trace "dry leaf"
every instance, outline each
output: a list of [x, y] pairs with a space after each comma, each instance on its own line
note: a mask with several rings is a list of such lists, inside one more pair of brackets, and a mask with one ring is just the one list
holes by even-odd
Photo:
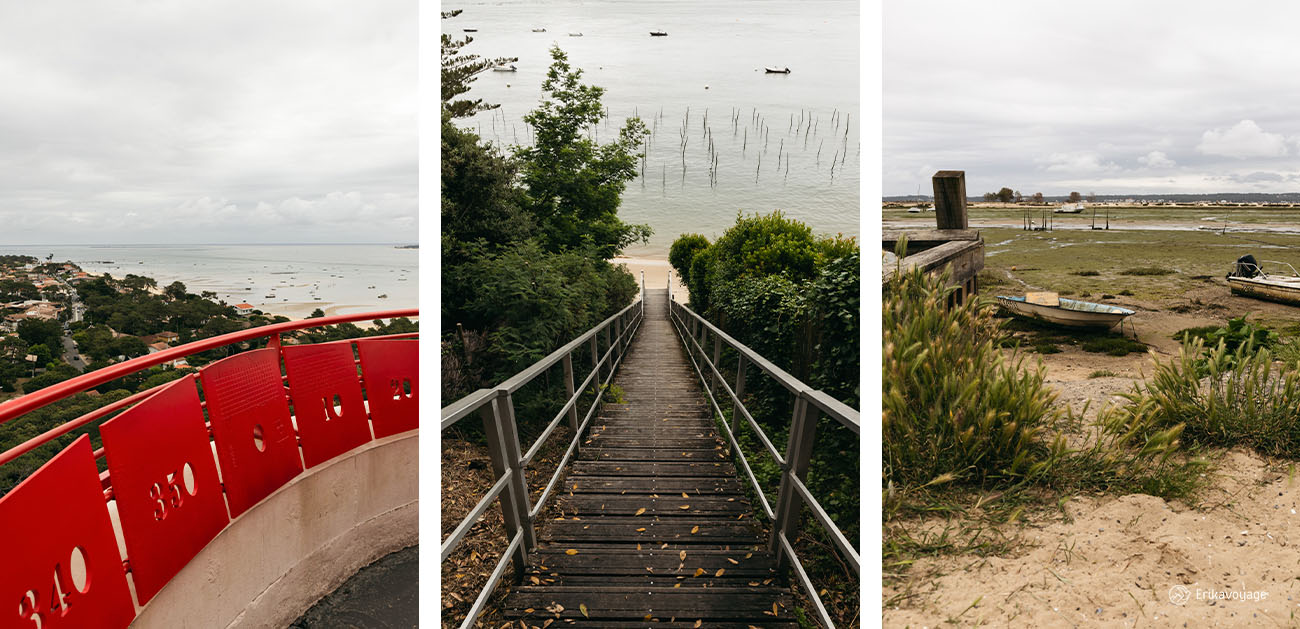
[[697, 619], [694, 624], [693, 627], [698, 628], [702, 626], [702, 621], [701, 619]]
[[683, 498], [689, 498], [689, 496], [686, 492], [682, 492], [681, 494]]
[[579, 608], [584, 617], [589, 617], [587, 608], [584, 604], [580, 604]]
[[691, 534], [694, 534], [698, 532], [699, 528], [698, 526], [694, 526], [691, 530]]
[[681, 583], [679, 582], [680, 583], [676, 583], [671, 587], [675, 588], [679, 588], [681, 587]]
[[536, 576], [531, 576], [530, 579], [534, 585], [540, 585], [540, 579]]
[[638, 551], [642, 550], [641, 544], [639, 542], [637, 545], [637, 549]]
[[638, 532], [643, 532], [647, 529], [643, 527], [635, 529]]
[[694, 573], [693, 577], [698, 577], [705, 573], [705, 570], [702, 568], [697, 568]]
[[681, 505], [680, 504], [679, 509], [685, 510], [690, 508], [690, 505]]
[[772, 615], [774, 616], [778, 616], [778, 610], [777, 603], [774, 602], [772, 605]]
[[564, 552], [569, 555], [574, 555], [578, 554], [579, 551], [575, 549], [568, 549]]
[[738, 565], [738, 561], [728, 557], [726, 560], [734, 565]]
[[725, 570], [725, 569], [721, 568], [715, 573], [715, 577], [720, 577], [724, 574]]
[[645, 512], [647, 510], [644, 508], [638, 508], [634, 515], [638, 516]]
[[683, 550], [679, 552], [679, 556], [680, 560], [684, 561], [686, 557], [687, 554], [685, 550]]

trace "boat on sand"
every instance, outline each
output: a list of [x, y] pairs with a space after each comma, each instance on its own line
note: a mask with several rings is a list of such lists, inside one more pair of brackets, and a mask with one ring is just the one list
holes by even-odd
[[1251, 255], [1245, 255], [1238, 259], [1226, 277], [1232, 293], [1248, 297], [1294, 305], [1300, 305], [1300, 274], [1289, 263], [1273, 261], [1262, 261], [1272, 264], [1285, 266], [1290, 269], [1291, 275], [1265, 272], [1257, 260]]
[[1068, 327], [1091, 328], [1104, 328], [1109, 329], [1135, 313], [1135, 311], [1117, 306], [1060, 298], [1056, 292], [1031, 292], [1022, 297], [1008, 296], [997, 296], [998, 303], [1004, 309], [1012, 314], [1020, 317]]

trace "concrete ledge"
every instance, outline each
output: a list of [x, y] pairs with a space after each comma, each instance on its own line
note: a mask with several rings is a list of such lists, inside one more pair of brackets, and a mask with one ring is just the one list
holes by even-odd
[[284, 627], [361, 568], [388, 553], [416, 544], [418, 540], [418, 430], [372, 442], [304, 473], [236, 519], [206, 547], [141, 610], [132, 626], [141, 628]]

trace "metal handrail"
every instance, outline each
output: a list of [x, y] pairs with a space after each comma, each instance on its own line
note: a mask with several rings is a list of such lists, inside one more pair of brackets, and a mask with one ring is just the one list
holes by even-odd
[[[818, 523], [832, 539], [837, 550], [860, 577], [861, 559], [851, 543], [804, 484], [820, 413], [829, 416], [856, 434], [860, 434], [860, 413], [822, 391], [813, 389], [730, 336], [687, 307], [670, 299], [668, 303], [669, 316], [732, 447], [759, 500], [759, 504], [773, 522], [769, 547], [777, 556], [779, 570], [792, 567], [814, 603], [824, 625], [834, 628], [834, 624], [789, 540], [797, 532], [801, 507], [808, 505]], [[774, 446], [742, 402], [746, 367], [749, 363], [755, 365], [793, 395], [795, 403], [785, 458], [779, 456]], [[759, 437], [765, 448], [783, 470], [775, 508], [771, 506], [713, 393], [720, 385], [733, 402], [730, 424], [736, 424], [738, 409]], [[724, 343], [739, 355], [735, 387], [730, 386], [717, 366]], [[704, 348], [704, 341], [711, 333], [713, 338], [712, 359]]]
[[[365, 321], [419, 316], [418, 308], [375, 312], [307, 319], [251, 328], [184, 344], [128, 360], [54, 384], [47, 388], [0, 403], [0, 424], [16, 419], [27, 413], [99, 385], [174, 360], [227, 345], [264, 338], [273, 338], [273, 343], [277, 342], [281, 333], [356, 321]], [[0, 453], [0, 466], [5, 464], [76, 429], [143, 400], [173, 382], [167, 382], [101, 407], [54, 427], [39, 435]], [[415, 333], [403, 333], [368, 338], [409, 338]], [[95, 452], [98, 459], [102, 454], [102, 449]], [[196, 374], [187, 377], [197, 378]], [[349, 342], [356, 339], [344, 339]]]
[[[603, 403], [603, 390], [612, 380], [645, 316], [645, 284], [643, 271], [639, 299], [540, 360], [491, 389], [480, 389], [442, 408], [441, 431], [445, 430], [477, 411], [482, 419], [488, 439], [488, 454], [492, 461], [495, 478], [494, 485], [444, 542], [440, 551], [440, 563], [447, 560], [473, 524], [494, 500], [500, 500], [510, 543], [460, 626], [464, 629], [470, 627], [481, 613], [509, 563], [514, 562], [516, 578], [522, 578], [527, 565], [527, 555], [536, 548], [535, 523], [570, 460], [580, 446], [581, 438]], [[557, 364], [563, 364], [568, 397], [557, 414], [523, 455], [521, 451], [512, 394]], [[573, 438], [534, 507], [530, 507], [525, 468], [567, 415], [573, 430]], [[585, 344], [591, 344], [592, 369], [576, 387], [571, 354]], [[600, 381], [601, 387], [582, 421], [577, 420], [577, 401], [593, 381]], [[602, 336], [606, 347], [602, 354], [598, 349]]]
[[108, 367], [84, 374], [0, 404], [0, 425], [33, 410], [94, 387], [142, 370], [201, 352], [236, 343], [279, 335], [281, 333], [304, 329], [358, 321], [410, 317], [419, 317], [419, 308], [414, 308], [306, 319], [250, 328], [181, 345], [121, 362]]

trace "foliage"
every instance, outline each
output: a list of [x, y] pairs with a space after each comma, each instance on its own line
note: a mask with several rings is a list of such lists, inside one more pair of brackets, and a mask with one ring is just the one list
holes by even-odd
[[[101, 396], [81, 393], [34, 410], [14, 420], [0, 424], [0, 451], [4, 451], [35, 437], [59, 425], [102, 406], [126, 397], [130, 392], [123, 390], [116, 390]], [[6, 493], [82, 434], [91, 433], [93, 448], [101, 447], [97, 427], [108, 418], [103, 418], [69, 432], [0, 467], [0, 494]]]
[[672, 243], [668, 257], [670, 265], [677, 271], [679, 277], [685, 279], [689, 277], [692, 261], [695, 255], [709, 246], [707, 238], [700, 234], [688, 233], [680, 236]]
[[40, 293], [36, 286], [30, 282], [19, 280], [0, 279], [0, 303], [31, 300], [36, 300], [40, 298]]
[[1056, 396], [1045, 386], [1042, 365], [1026, 371], [1022, 358], [999, 351], [993, 346], [997, 333], [993, 307], [971, 300], [953, 308], [946, 305], [953, 288], [948, 286], [948, 274], [928, 275], [917, 269], [905, 272], [898, 268], [886, 287], [883, 312], [884, 380], [883, 411], [884, 473], [887, 483], [908, 487], [955, 482], [980, 483], [989, 480], [1007, 481], [1039, 475], [1064, 452], [1064, 441], [1059, 439], [1049, 449], [1039, 441], [1040, 431], [1058, 415], [1052, 406]]
[[1125, 356], [1130, 353], [1140, 353], [1146, 351], [1146, 345], [1138, 341], [1130, 339], [1121, 335], [1116, 336], [1098, 336], [1084, 340], [1080, 346], [1084, 351], [1094, 353], [1104, 353], [1111, 356]]
[[1270, 348], [1258, 347], [1250, 337], [1232, 349], [1222, 337], [1212, 349], [1207, 350], [1203, 340], [1193, 337], [1185, 341], [1178, 357], [1158, 364], [1151, 379], [1135, 387], [1124, 410], [1129, 415], [1149, 415], [1157, 427], [1185, 426], [1184, 435], [1198, 444], [1228, 446], [1245, 445], [1267, 455], [1294, 457], [1300, 456], [1300, 376], [1292, 365], [1275, 362]]
[[602, 122], [605, 116], [600, 100], [604, 91], [601, 87], [581, 84], [582, 70], [571, 67], [565, 53], [556, 46], [550, 51], [553, 61], [543, 85], [543, 102], [523, 118], [534, 130], [534, 145], [515, 149], [526, 194], [525, 207], [538, 224], [542, 241], [548, 251], [594, 248], [597, 255], [605, 259], [613, 257], [630, 243], [647, 240], [652, 231], [648, 225], [629, 225], [616, 216], [626, 182], [635, 178], [640, 146], [649, 132], [639, 118], [628, 118], [614, 142], [601, 145], [584, 132]]
[[[445, 243], [462, 243], [482, 241], [498, 247], [526, 239], [535, 233], [535, 221], [532, 215], [523, 211], [524, 193], [515, 183], [519, 168], [518, 162], [504, 156], [489, 144], [482, 144], [479, 137], [471, 131], [460, 129], [445, 115], [442, 122], [441, 151], [440, 155], [442, 231]], [[461, 252], [454, 247], [444, 250], [444, 255], [458, 256]]]
[[26, 318], [19, 322], [16, 330], [20, 339], [31, 345], [43, 344], [49, 347], [61, 347], [62, 328], [58, 321], [33, 318]]
[[622, 267], [616, 267], [598, 257], [574, 252], [549, 253], [532, 240], [508, 249], [492, 253], [480, 244], [466, 247], [473, 252], [464, 262], [443, 268], [443, 321], [453, 325], [459, 322], [466, 329], [486, 331], [487, 341], [482, 355], [469, 359], [478, 363], [489, 379], [503, 379], [547, 355], [557, 347], [602, 321], [632, 301], [638, 289], [635, 279]]
[[[478, 55], [468, 54], [460, 54], [461, 49], [473, 41], [472, 36], [457, 40], [444, 33], [441, 37], [441, 95], [442, 111], [452, 117], [467, 117], [479, 112], [494, 109], [500, 106], [483, 104], [481, 99], [465, 100], [453, 100], [470, 90], [470, 85], [478, 75], [494, 66], [517, 61], [517, 58], [481, 59]], [[461, 10], [441, 12], [441, 19], [446, 20], [460, 15]]]

